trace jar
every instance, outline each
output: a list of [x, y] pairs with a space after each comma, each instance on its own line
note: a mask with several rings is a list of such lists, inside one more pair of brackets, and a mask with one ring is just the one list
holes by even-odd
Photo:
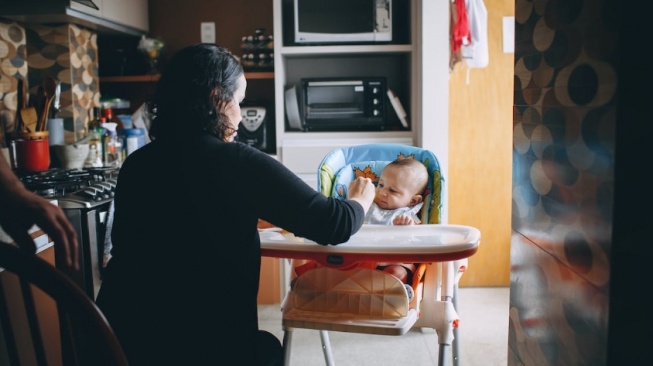
[[129, 129], [124, 129], [120, 132], [124, 140], [124, 144], [126, 151], [126, 156], [129, 156], [132, 152], [145, 145], [145, 133], [144, 129], [140, 128], [127, 128]]

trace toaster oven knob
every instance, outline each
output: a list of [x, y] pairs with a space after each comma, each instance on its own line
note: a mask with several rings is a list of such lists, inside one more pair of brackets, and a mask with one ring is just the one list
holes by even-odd
[[372, 88], [372, 93], [374, 94], [378, 94], [379, 92], [379, 88], [375, 87]]
[[380, 115], [380, 111], [378, 110], [374, 110], [373, 112], [374, 116], [378, 116]]
[[374, 105], [378, 105], [380, 102], [380, 100], [375, 98], [374, 100], [373, 98], [373, 103]]

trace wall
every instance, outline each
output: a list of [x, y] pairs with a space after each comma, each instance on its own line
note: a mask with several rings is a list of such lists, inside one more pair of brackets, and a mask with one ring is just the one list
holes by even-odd
[[651, 186], [650, 174], [645, 178], [644, 155], [650, 156], [650, 136], [651, 66], [637, 56], [641, 48], [633, 34], [650, 34], [650, 21], [642, 13], [608, 0], [596, 0], [572, 2], [516, 0], [516, 37], [514, 103], [512, 217], [509, 353], [509, 365], [653, 365], [648, 327], [640, 325], [651, 324], [651, 297], [642, 293], [641, 286], [650, 273], [644, 268], [652, 261], [650, 240], [645, 240], [650, 206], [643, 203]]
[[235, 55], [240, 55], [241, 36], [252, 35], [257, 28], [266, 28], [265, 34], [271, 34], [273, 29], [272, 6], [272, 1], [251, 0], [231, 1], [220, 1], [186, 0], [181, 7], [179, 1], [173, 0], [158, 0], [149, 2], [150, 34], [165, 41], [166, 45], [164, 58], [168, 58], [182, 47], [200, 42], [200, 22], [215, 22], [216, 36], [216, 43], [230, 49]]
[[465, 62], [456, 64], [450, 75], [449, 90], [449, 176], [445, 177], [449, 192], [449, 222], [477, 227], [482, 236], [478, 252], [469, 259], [469, 268], [461, 278], [460, 286], [508, 286], [510, 269], [510, 227], [511, 161], [513, 82], [513, 53], [503, 53], [502, 30], [502, 17], [514, 15], [514, 0], [484, 0], [488, 15], [488, 46], [489, 62], [486, 68], [469, 68]]
[[2, 83], [0, 90], [0, 121], [7, 131], [13, 131], [17, 108], [17, 99], [18, 79], [27, 80], [31, 104], [40, 102], [39, 87], [46, 76], [51, 76], [61, 81], [61, 117], [65, 119], [65, 143], [72, 143], [84, 136], [88, 112], [92, 105], [99, 106], [98, 58], [97, 33], [72, 24], [68, 24], [56, 26], [26, 25], [0, 18], [0, 53], [0, 79]]

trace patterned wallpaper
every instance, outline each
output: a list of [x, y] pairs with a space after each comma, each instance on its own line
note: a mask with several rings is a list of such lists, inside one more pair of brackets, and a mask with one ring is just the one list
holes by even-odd
[[600, 365], [606, 363], [606, 354], [610, 274], [610, 253], [612, 226], [617, 74], [615, 70], [617, 37], [613, 13], [605, 1], [517, 0], [515, 10], [515, 58], [513, 144], [513, 172], [510, 312], [509, 365]]
[[[17, 106], [17, 99], [18, 79], [24, 79], [27, 77], [28, 69], [26, 61], [26, 37], [24, 28], [15, 23], [5, 23], [0, 19], [0, 126], [0, 130], [3, 135], [5, 131], [13, 131], [16, 116]], [[4, 141], [0, 138], [0, 146], [4, 146]]]
[[28, 27], [19, 23], [0, 20], [0, 121], [5, 127], [6, 131], [13, 131], [17, 107], [18, 78], [27, 79], [30, 104], [41, 103], [39, 88], [45, 76], [51, 76], [61, 81], [60, 116], [65, 120], [65, 143], [72, 143], [86, 134], [86, 125], [88, 117], [88, 110], [94, 106], [99, 106], [98, 50], [96, 33], [73, 24], [54, 26], [31, 25]]

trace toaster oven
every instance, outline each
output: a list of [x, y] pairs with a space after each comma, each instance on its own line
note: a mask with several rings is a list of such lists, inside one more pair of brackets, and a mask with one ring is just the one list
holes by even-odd
[[363, 78], [310, 78], [301, 80], [302, 90], [303, 129], [309, 131], [363, 131], [384, 130], [386, 126], [386, 79], [382, 77], [365, 77]]

